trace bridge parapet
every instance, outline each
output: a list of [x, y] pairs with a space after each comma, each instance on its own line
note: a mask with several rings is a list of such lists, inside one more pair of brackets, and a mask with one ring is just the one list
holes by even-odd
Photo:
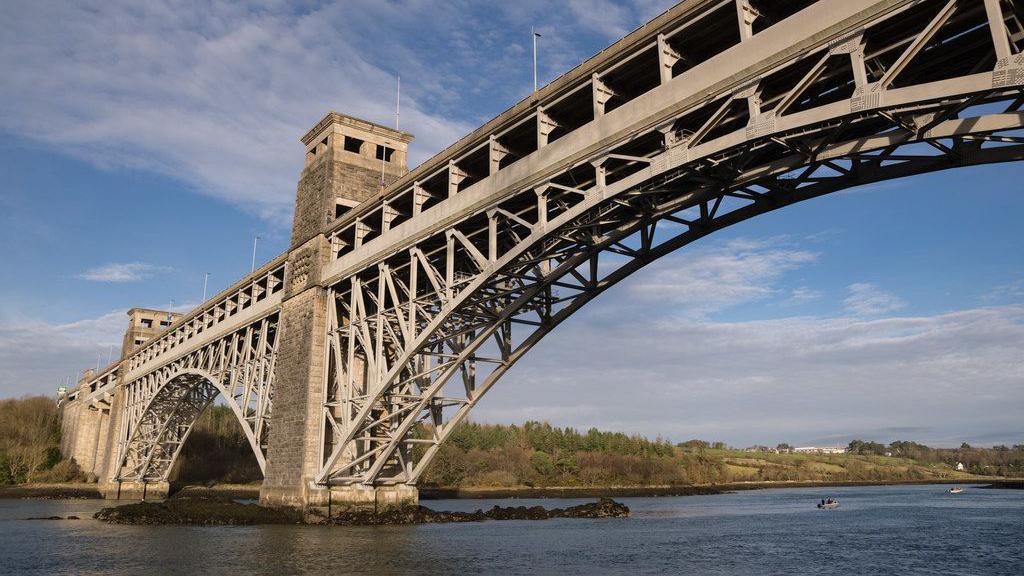
[[126, 380], [130, 381], [193, 350], [206, 343], [272, 312], [280, 305], [285, 275], [285, 257], [281, 256], [275, 259], [182, 317], [157, 336], [148, 341], [126, 359]]

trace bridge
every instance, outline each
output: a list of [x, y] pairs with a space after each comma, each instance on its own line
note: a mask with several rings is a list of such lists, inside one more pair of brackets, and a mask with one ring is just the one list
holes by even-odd
[[330, 112], [302, 138], [307, 159], [299, 179], [290, 250], [162, 329], [139, 325], [145, 313], [132, 318], [132, 330], [155, 329], [147, 338], [127, 338], [122, 359], [88, 376], [62, 399], [66, 452], [95, 474], [110, 497], [165, 494], [175, 461], [199, 414], [219, 396], [236, 414], [264, 474], [260, 501], [271, 506], [415, 502], [417, 481], [453, 429], [518, 360], [574, 312], [641, 267], [708, 234], [758, 215], [850, 187], [933, 171], [1024, 159], [1024, 6], [1017, 0], [685, 0], [546, 86], [413, 170], [405, 169], [410, 134]]

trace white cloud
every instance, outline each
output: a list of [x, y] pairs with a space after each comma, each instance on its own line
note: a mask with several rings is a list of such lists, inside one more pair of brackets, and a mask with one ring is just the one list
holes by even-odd
[[[356, 14], [382, 12], [369, 2], [329, 5], [294, 14], [292, 4], [268, 1], [259, 6], [223, 3], [105, 1], [70, 4], [44, 1], [7, 6], [0, 28], [0, 66], [6, 77], [0, 85], [0, 130], [34, 139], [104, 167], [140, 169], [179, 178], [195, 188], [287, 225], [303, 154], [297, 139], [330, 108], [384, 123], [393, 122], [394, 74], [379, 65], [408, 55], [397, 48], [388, 58], [374, 50], [395, 42], [372, 44], [355, 28]], [[418, 134], [413, 158], [421, 160], [468, 131], [469, 125], [423, 111], [417, 100], [443, 96], [444, 83], [419, 81], [432, 72], [412, 65], [400, 71], [408, 78], [402, 112], [403, 128]]]
[[93, 318], [67, 323], [50, 323], [37, 320], [13, 319], [0, 319], [0, 398], [28, 394], [52, 394], [69, 378], [73, 384], [85, 368], [107, 363], [108, 357], [118, 357], [120, 350], [122, 337], [127, 325], [126, 310], [118, 310]]
[[845, 308], [849, 313], [862, 317], [879, 316], [900, 310], [906, 307], [906, 302], [891, 292], [886, 291], [871, 283], [855, 283], [848, 286], [848, 295], [843, 302]]
[[987, 438], [986, 443], [1024, 441], [1024, 426], [1018, 418], [1024, 408], [1024, 366], [1019, 359], [1024, 336], [1024, 306], [966, 310], [941, 315], [867, 320], [856, 318], [788, 318], [751, 322], [716, 322], [683, 319], [670, 322], [620, 321], [613, 330], [585, 315], [568, 321], [500, 382], [473, 414], [477, 420], [511, 422], [537, 417], [585, 429], [590, 426], [664, 435], [676, 440], [697, 437], [722, 440], [738, 445], [781, 442], [807, 442], [822, 438], [859, 436], [883, 440], [910, 434], [898, 428], [919, 427], [912, 439], [934, 443]]
[[650, 266], [628, 287], [632, 294], [648, 302], [670, 302], [678, 307], [677, 312], [691, 316], [701, 316], [734, 306], [767, 298], [776, 293], [775, 283], [787, 272], [816, 261], [818, 254], [795, 246], [787, 238], [780, 237], [763, 240], [739, 239], [702, 247], [668, 256]]
[[805, 286], [800, 286], [791, 290], [787, 303], [796, 305], [818, 300], [823, 296], [822, 292], [810, 288]]
[[112, 263], [86, 270], [77, 276], [82, 279], [97, 282], [120, 283], [137, 282], [148, 279], [157, 274], [170, 271], [170, 268], [141, 262], [133, 262], [131, 263]]

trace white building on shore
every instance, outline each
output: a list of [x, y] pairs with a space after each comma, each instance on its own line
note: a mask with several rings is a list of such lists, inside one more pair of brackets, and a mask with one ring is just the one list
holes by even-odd
[[808, 446], [806, 447], [797, 447], [793, 449], [793, 453], [816, 454], [841, 454], [846, 453], [846, 447], [818, 447]]

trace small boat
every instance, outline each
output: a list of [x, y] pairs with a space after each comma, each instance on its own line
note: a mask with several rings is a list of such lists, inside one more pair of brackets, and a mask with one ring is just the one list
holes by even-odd
[[951, 494], [958, 494], [962, 492], [963, 492], [963, 488], [959, 487], [953, 487], [948, 489], [947, 488], [947, 492]]
[[839, 501], [831, 501], [827, 502], [822, 503], [822, 502], [817, 503], [817, 508], [822, 509], [834, 509], [839, 507]]

